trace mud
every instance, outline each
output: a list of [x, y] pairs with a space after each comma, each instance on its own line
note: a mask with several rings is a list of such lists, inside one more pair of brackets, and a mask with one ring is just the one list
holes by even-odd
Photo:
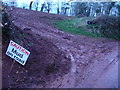
[[13, 34], [12, 40], [21, 45], [27, 49], [31, 52], [31, 54], [25, 66], [23, 66], [19, 64], [7, 56], [5, 54], [9, 41], [8, 39], [3, 38], [3, 57], [2, 61], [3, 65], [3, 87], [6, 88], [42, 88], [40, 87], [49, 88], [95, 88], [93, 87], [101, 88], [99, 87], [108, 88], [117, 88], [118, 86], [118, 67], [118, 42], [113, 40], [108, 40], [103, 38], [99, 39], [92, 38], [84, 36], [77, 36], [61, 31], [58, 29], [53, 27], [52, 23], [56, 20], [59, 20], [70, 19], [71, 17], [64, 16], [52, 14], [50, 14], [34, 11], [26, 10], [17, 8], [11, 9], [13, 8], [8, 8], [10, 14], [11, 12], [12, 18], [15, 18], [14, 22], [13, 22], [15, 30]]

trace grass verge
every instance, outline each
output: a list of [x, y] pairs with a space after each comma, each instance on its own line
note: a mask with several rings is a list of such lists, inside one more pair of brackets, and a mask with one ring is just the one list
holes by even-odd
[[86, 27], [85, 23], [86, 25], [86, 20], [89, 18], [76, 18], [78, 19], [74, 18], [76, 19], [67, 20], [57, 21], [54, 23], [56, 28], [60, 29], [60, 30], [68, 32], [72, 34], [78, 35], [82, 35], [87, 36], [94, 37], [98, 38], [102, 36], [101, 35], [97, 33], [88, 32], [87, 29], [86, 31], [84, 27]]
[[[94, 17], [84, 17], [82, 18], [76, 18], [68, 20], [62, 20], [54, 22], [55, 27], [63, 31], [69, 32], [69, 33], [77, 35], [82, 35], [92, 37], [98, 38], [103, 37], [109, 39], [111, 39], [120, 40], [120, 34], [119, 36], [118, 32], [114, 32], [115, 30], [113, 30], [110, 31], [110, 29], [109, 28], [101, 30], [101, 27], [97, 25], [87, 25], [86, 21], [87, 23], [87, 21], [92, 19]], [[104, 35], [102, 35], [104, 34], [100, 32], [102, 31], [107, 34]], [[111, 33], [109, 33], [109, 32], [113, 31]]]

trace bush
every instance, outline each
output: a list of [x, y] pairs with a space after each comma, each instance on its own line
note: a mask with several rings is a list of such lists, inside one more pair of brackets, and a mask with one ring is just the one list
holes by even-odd
[[2, 12], [2, 25], [3, 25], [2, 29], [3, 37], [6, 37], [10, 39], [12, 35], [11, 35], [13, 30], [12, 27], [12, 21], [14, 20], [10, 19], [10, 14], [7, 12], [6, 7], [3, 7]]
[[104, 16], [96, 17], [96, 18], [92, 20], [92, 23], [95, 27], [96, 25], [99, 26], [99, 32], [102, 36], [112, 38], [119, 40], [120, 40], [119, 30], [120, 26], [120, 16], [114, 16], [102, 15]]

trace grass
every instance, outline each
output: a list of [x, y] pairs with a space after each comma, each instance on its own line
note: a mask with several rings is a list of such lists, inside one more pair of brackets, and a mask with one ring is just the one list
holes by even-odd
[[69, 20], [56, 21], [54, 24], [55, 24], [55, 27], [61, 30], [71, 33], [71, 34], [80, 35], [88, 36], [93, 37], [97, 37], [95, 38], [101, 37], [101, 35], [96, 33], [89, 32], [86, 30], [90, 28], [86, 28], [86, 29], [84, 28], [88, 25], [86, 25], [86, 21], [91, 19], [91, 17], [85, 17], [83, 18], [76, 18]]
[[[98, 38], [103, 37], [109, 39], [111, 39], [120, 40], [120, 34], [118, 32], [119, 30], [110, 29], [109, 27], [103, 27], [102, 29], [100, 25], [88, 25], [86, 22], [89, 20], [93, 19], [93, 17], [84, 17], [82, 18], [75, 18], [68, 20], [63, 20], [57, 21], [54, 23], [56, 28], [60, 29], [60, 30], [68, 32], [72, 34], [78, 35], [82, 35], [92, 37]], [[104, 35], [103, 33], [104, 31]]]

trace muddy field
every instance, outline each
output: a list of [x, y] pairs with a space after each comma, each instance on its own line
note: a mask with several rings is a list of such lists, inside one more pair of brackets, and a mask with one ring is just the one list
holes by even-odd
[[35, 11], [26, 10], [18, 8], [8, 8], [8, 10], [12, 17], [10, 18], [14, 18], [14, 23], [13, 21], [14, 28], [11, 39], [20, 45], [24, 47], [29, 50], [31, 54], [25, 66], [23, 66], [13, 60], [7, 56], [5, 54], [6, 51], [9, 43], [9, 39], [5, 36], [3, 36], [3, 57], [2, 61], [3, 65], [3, 88], [43, 88], [41, 87], [48, 88], [117, 88], [118, 86], [118, 42], [113, 40], [102, 39], [98, 39], [82, 36], [75, 36], [57, 29], [51, 24], [56, 20], [72, 19], [70, 17], [59, 15], [44, 13], [39, 12]]

